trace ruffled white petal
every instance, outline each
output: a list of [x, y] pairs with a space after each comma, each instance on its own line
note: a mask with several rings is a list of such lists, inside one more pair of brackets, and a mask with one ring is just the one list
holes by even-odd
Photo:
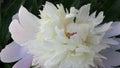
[[13, 67], [14, 68], [30, 68], [30, 67], [32, 64], [33, 57], [30, 55], [26, 55], [25, 57], [16, 63]]
[[26, 53], [26, 50], [22, 47], [16, 43], [14, 42], [13, 42], [8, 45], [1, 51], [0, 56], [1, 61], [4, 62], [9, 63], [10, 62], [14, 62], [22, 58], [23, 58]]
[[95, 25], [99, 25], [101, 22], [102, 24], [102, 22], [104, 18], [103, 12], [101, 11], [97, 16], [95, 19]]
[[48, 2], [47, 1], [44, 7], [43, 12], [47, 14], [50, 18], [54, 18], [58, 17], [57, 14], [57, 9], [52, 3]]
[[35, 33], [37, 32], [37, 29], [39, 25], [38, 20], [38, 18], [29, 12], [28, 13], [27, 9], [25, 9], [22, 5], [19, 10], [18, 16], [20, 21], [21, 26], [27, 31], [29, 31], [29, 32], [34, 34]]
[[19, 20], [14, 19], [11, 23], [9, 27], [9, 30], [12, 35], [12, 37], [16, 43], [17, 42], [19, 44], [21, 44], [25, 42], [34, 38], [34, 35], [27, 31], [22, 27], [18, 21]]
[[[46, 68], [58, 68], [58, 66], [60, 62], [65, 56], [64, 52], [62, 52], [60, 53], [55, 55], [49, 59], [48, 59], [44, 65]], [[61, 68], [61, 67], [60, 66], [60, 68]]]
[[51, 20], [52, 18], [52, 22], [54, 22], [56, 24], [61, 23], [61, 21], [65, 23], [64, 20], [65, 22], [65, 18], [66, 12], [65, 14], [64, 8], [62, 4], [58, 5], [57, 3], [57, 7], [52, 4], [53, 3], [47, 2], [46, 1], [45, 7], [44, 5], [43, 11], [40, 11], [41, 13], [42, 20], [43, 19]]
[[90, 4], [89, 4], [82, 6], [79, 10], [78, 15], [80, 15], [80, 17], [88, 17], [89, 15], [90, 8]]
[[79, 23], [86, 21], [86, 20], [89, 16], [90, 6], [90, 4], [88, 4], [83, 6], [79, 9], [78, 14], [76, 17], [76, 22]]
[[97, 31], [95, 32], [99, 34], [100, 33], [106, 32], [108, 29], [109, 31], [109, 29], [111, 26], [112, 22], [108, 22], [110, 23], [106, 23], [101, 26], [100, 26], [95, 29]]
[[64, 17], [67, 19], [70, 18], [74, 18], [76, 15], [78, 11], [78, 10], [73, 7], [71, 7], [70, 10], [70, 15], [67, 11], [68, 14]]
[[90, 16], [93, 18], [97, 17], [96, 16], [96, 12], [97, 11], [93, 12]]
[[120, 22], [113, 22], [111, 30], [110, 30], [106, 33], [106, 37], [110, 37], [118, 35], [120, 35]]

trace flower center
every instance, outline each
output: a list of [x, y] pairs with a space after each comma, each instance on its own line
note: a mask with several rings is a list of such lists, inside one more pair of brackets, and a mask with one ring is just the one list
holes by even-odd
[[65, 32], [65, 34], [68, 38], [69, 40], [70, 38], [70, 37], [74, 35], [75, 34], [77, 34], [77, 32], [71, 32], [73, 33]]
[[76, 32], [71, 32], [73, 33], [67, 32], [66, 26], [64, 32], [67, 38], [70, 39], [70, 37], [76, 34], [78, 33]]

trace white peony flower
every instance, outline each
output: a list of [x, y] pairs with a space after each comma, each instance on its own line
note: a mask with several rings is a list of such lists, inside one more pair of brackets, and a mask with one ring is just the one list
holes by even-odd
[[15, 41], [8, 45], [1, 51], [0, 55], [1, 61], [6, 62], [13, 62], [19, 60], [13, 67], [14, 68], [30, 68], [31, 65], [35, 68], [103, 68], [103, 67], [107, 68], [111, 68], [112, 64], [114, 66], [120, 63], [120, 54], [114, 51], [116, 49], [120, 48], [120, 46], [111, 46], [111, 47], [108, 45], [117, 45], [120, 43], [114, 38], [111, 37], [120, 34], [119, 28], [120, 30], [120, 23], [116, 22], [111, 22], [103, 24], [101, 24], [104, 18], [103, 13], [104, 12], [100, 12], [96, 18], [96, 12], [95, 12], [91, 14], [89, 12], [90, 8], [90, 4], [85, 5], [83, 6], [78, 10], [73, 7], [70, 8], [70, 12], [69, 13], [67, 9], [65, 13], [64, 7], [61, 4], [56, 7], [52, 4], [48, 2], [47, 1], [43, 9], [44, 10], [40, 10], [41, 15], [41, 19], [39, 19], [30, 13], [22, 6], [20, 8], [19, 12], [14, 16], [12, 21], [9, 27], [9, 30], [14, 40]]

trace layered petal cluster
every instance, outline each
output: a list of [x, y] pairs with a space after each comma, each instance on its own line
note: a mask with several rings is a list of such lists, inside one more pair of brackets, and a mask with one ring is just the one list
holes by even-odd
[[[110, 22], [103, 24], [101, 24], [104, 18], [103, 12], [100, 12], [96, 17], [96, 12], [95, 12], [91, 14], [89, 13], [90, 9], [90, 4], [85, 5], [83, 6], [78, 10], [73, 7], [70, 8], [70, 11], [66, 10], [66, 12], [61, 4], [56, 6], [55, 6], [49, 2], [47, 2], [44, 6], [43, 10], [40, 10], [41, 15], [41, 19], [39, 19], [29, 12], [22, 6], [21, 6], [19, 11], [15, 16], [14, 14], [13, 19], [9, 27], [9, 30], [14, 41], [8, 45], [1, 51], [0, 55], [1, 61], [9, 63], [9, 62], [13, 62], [18, 61], [13, 67], [14, 68], [30, 68], [31, 65], [35, 68], [104, 68], [102, 67], [109, 68], [113, 68], [110, 66], [114, 66], [120, 63], [119, 56], [120, 58], [120, 54], [116, 53], [115, 50], [116, 49], [120, 48], [119, 44], [119, 40], [115, 38], [112, 37], [120, 34], [119, 28], [120, 30], [120, 23], [118, 22]], [[111, 46], [110, 48], [110, 45], [117, 45], [115, 46]]]

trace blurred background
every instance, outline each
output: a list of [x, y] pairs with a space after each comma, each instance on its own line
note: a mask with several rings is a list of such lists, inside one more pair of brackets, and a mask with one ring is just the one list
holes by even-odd
[[[21, 5], [22, 5], [28, 9], [28, 11], [29, 11], [35, 15], [40, 18], [39, 15], [40, 15], [39, 10], [41, 9], [42, 11], [43, 5], [44, 5], [46, 1], [52, 2], [54, 4], [58, 4], [62, 3], [65, 9], [67, 8], [68, 9], [72, 6], [76, 7], [78, 10], [82, 5], [86, 4], [91, 3], [91, 8], [90, 13], [95, 12], [93, 11], [97, 11], [97, 13], [101, 11], [105, 11], [104, 12], [105, 17], [103, 23], [111, 21], [120, 21], [120, 0], [0, 0], [0, 51], [9, 43], [13, 41], [11, 37], [9, 36], [11, 36], [8, 30], [9, 25], [12, 19], [12, 16], [16, 13], [17, 13]], [[7, 64], [3, 63], [0, 60], [0, 68], [12, 68], [12, 66], [14, 63]], [[120, 50], [116, 50], [119, 52], [120, 52]], [[114, 67], [116, 68], [120, 68], [120, 67]], [[118, 35], [117, 37], [119, 37]]]

